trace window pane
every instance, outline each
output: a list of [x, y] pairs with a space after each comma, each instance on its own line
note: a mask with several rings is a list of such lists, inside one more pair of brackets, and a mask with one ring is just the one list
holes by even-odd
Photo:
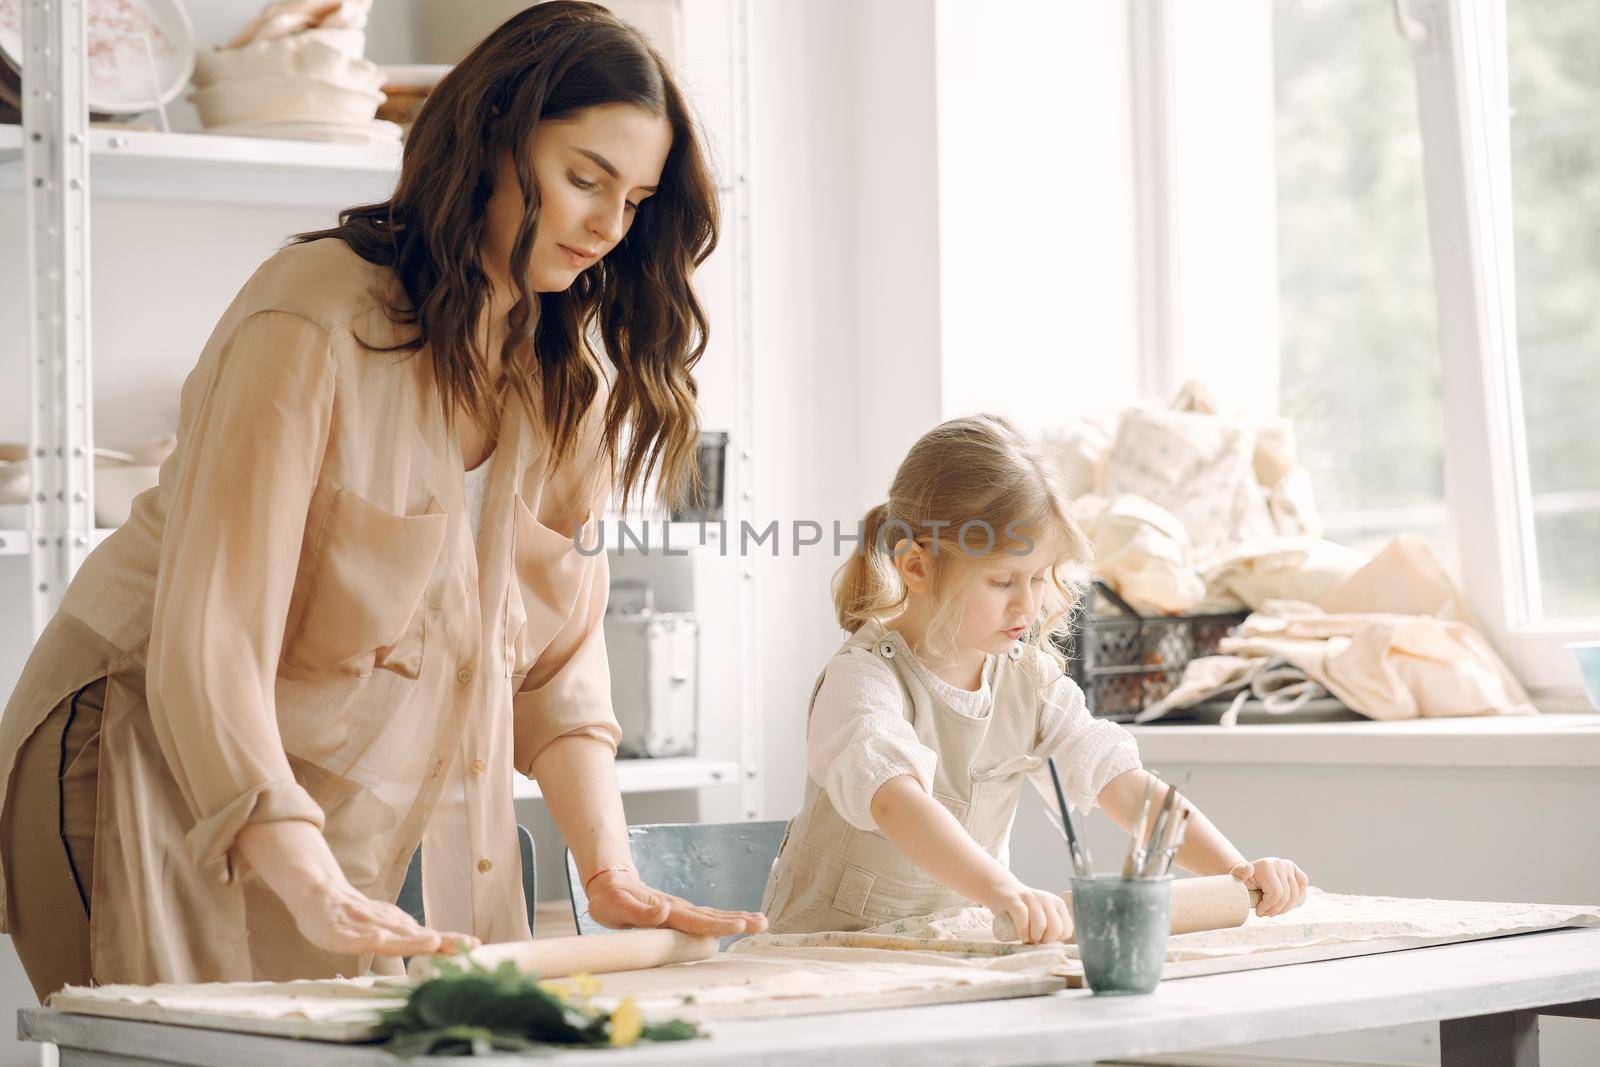
[[1394, 28], [1390, 4], [1335, 0], [1275, 0], [1273, 26], [1279, 281], [1280, 411], [1295, 421], [1301, 459], [1309, 468], [1330, 537], [1370, 550], [1402, 529], [1423, 535], [1448, 559], [1452, 554], [1443, 496], [1443, 407], [1415, 85], [1411, 58]]
[[1547, 617], [1600, 616], [1600, 409], [1600, 21], [1593, 6], [1562, 0], [1510, 0], [1507, 7], [1508, 73], [1513, 120], [1510, 124], [1518, 345], [1543, 613]]

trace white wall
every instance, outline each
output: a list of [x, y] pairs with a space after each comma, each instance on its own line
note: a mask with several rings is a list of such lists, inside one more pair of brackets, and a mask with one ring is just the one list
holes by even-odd
[[1028, 428], [1058, 424], [1071, 415], [1122, 404], [1136, 394], [1138, 343], [1133, 228], [1134, 194], [1127, 5], [1113, 0], [1067, 4], [1045, 0], [1022, 0], [998, 9], [961, 0], [938, 0], [937, 21], [939, 232], [944, 418], [984, 410], [1008, 414]]
[[1272, 5], [1249, 0], [1222, 4], [1171, 3], [1174, 48], [1172, 63], [1174, 108], [1172, 136], [1175, 228], [1174, 303], [1174, 381], [1197, 378], [1206, 382], [1224, 408], [1266, 415], [1278, 410], [1277, 276], [1272, 74], [1273, 70]]

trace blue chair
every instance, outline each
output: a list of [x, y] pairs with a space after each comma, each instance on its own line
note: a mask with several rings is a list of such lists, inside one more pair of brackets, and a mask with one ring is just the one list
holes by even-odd
[[[759, 912], [765, 886], [787, 828], [786, 820], [713, 824], [656, 824], [629, 827], [631, 855], [645, 885], [699, 904], [717, 909]], [[566, 854], [567, 878], [576, 926], [580, 935], [608, 932], [588, 915], [588, 899], [569, 849]], [[723, 946], [737, 938], [723, 938]]]
[[[525, 826], [517, 825], [521, 861], [523, 889], [531, 931], [535, 922], [536, 906], [536, 879], [534, 841], [532, 834]], [[396, 903], [419, 923], [424, 923], [421, 864], [421, 851], [420, 847], [412, 857]]]

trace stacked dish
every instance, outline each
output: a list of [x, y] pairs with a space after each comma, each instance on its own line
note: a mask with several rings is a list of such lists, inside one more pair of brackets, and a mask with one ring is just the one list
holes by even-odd
[[386, 78], [382, 70], [364, 58], [366, 3], [347, 2], [342, 4], [272, 4], [226, 48], [211, 49], [197, 56], [193, 80], [196, 90], [190, 97], [207, 132], [247, 136], [290, 138], [384, 146], [400, 143], [399, 126], [373, 118], [385, 96], [379, 91]]

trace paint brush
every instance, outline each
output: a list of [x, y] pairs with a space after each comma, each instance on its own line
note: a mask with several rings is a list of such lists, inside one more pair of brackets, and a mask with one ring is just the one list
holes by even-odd
[[1189, 819], [1189, 809], [1186, 807], [1178, 813], [1177, 829], [1168, 847], [1163, 850], [1164, 861], [1162, 867], [1157, 873], [1157, 877], [1164, 877], [1169, 874], [1176, 855], [1181, 849], [1184, 839]]
[[1075, 873], [1080, 877], [1089, 877], [1092, 872], [1091, 860], [1087, 848], [1079, 839], [1064, 792], [1054, 757], [1048, 757], [1047, 762], [1065, 833]]
[[[1182, 812], [1174, 808], [1170, 813], [1162, 830], [1162, 834], [1154, 844], [1154, 855], [1151, 862], [1150, 877], [1160, 878], [1171, 854], [1169, 850], [1181, 818]], [[1182, 795], [1175, 788], [1173, 792], [1175, 800]]]
[[1163, 837], [1168, 830], [1173, 814], [1177, 791], [1173, 786], [1167, 785], [1155, 827], [1152, 832], [1146, 854], [1138, 872], [1138, 877], [1145, 878], [1153, 876], [1158, 851]]
[[1151, 775], [1147, 777], [1140, 813], [1136, 827], [1130, 838], [1129, 850], [1122, 867], [1121, 876], [1124, 880], [1132, 879], [1144, 858], [1143, 843], [1148, 824], [1155, 778]]

